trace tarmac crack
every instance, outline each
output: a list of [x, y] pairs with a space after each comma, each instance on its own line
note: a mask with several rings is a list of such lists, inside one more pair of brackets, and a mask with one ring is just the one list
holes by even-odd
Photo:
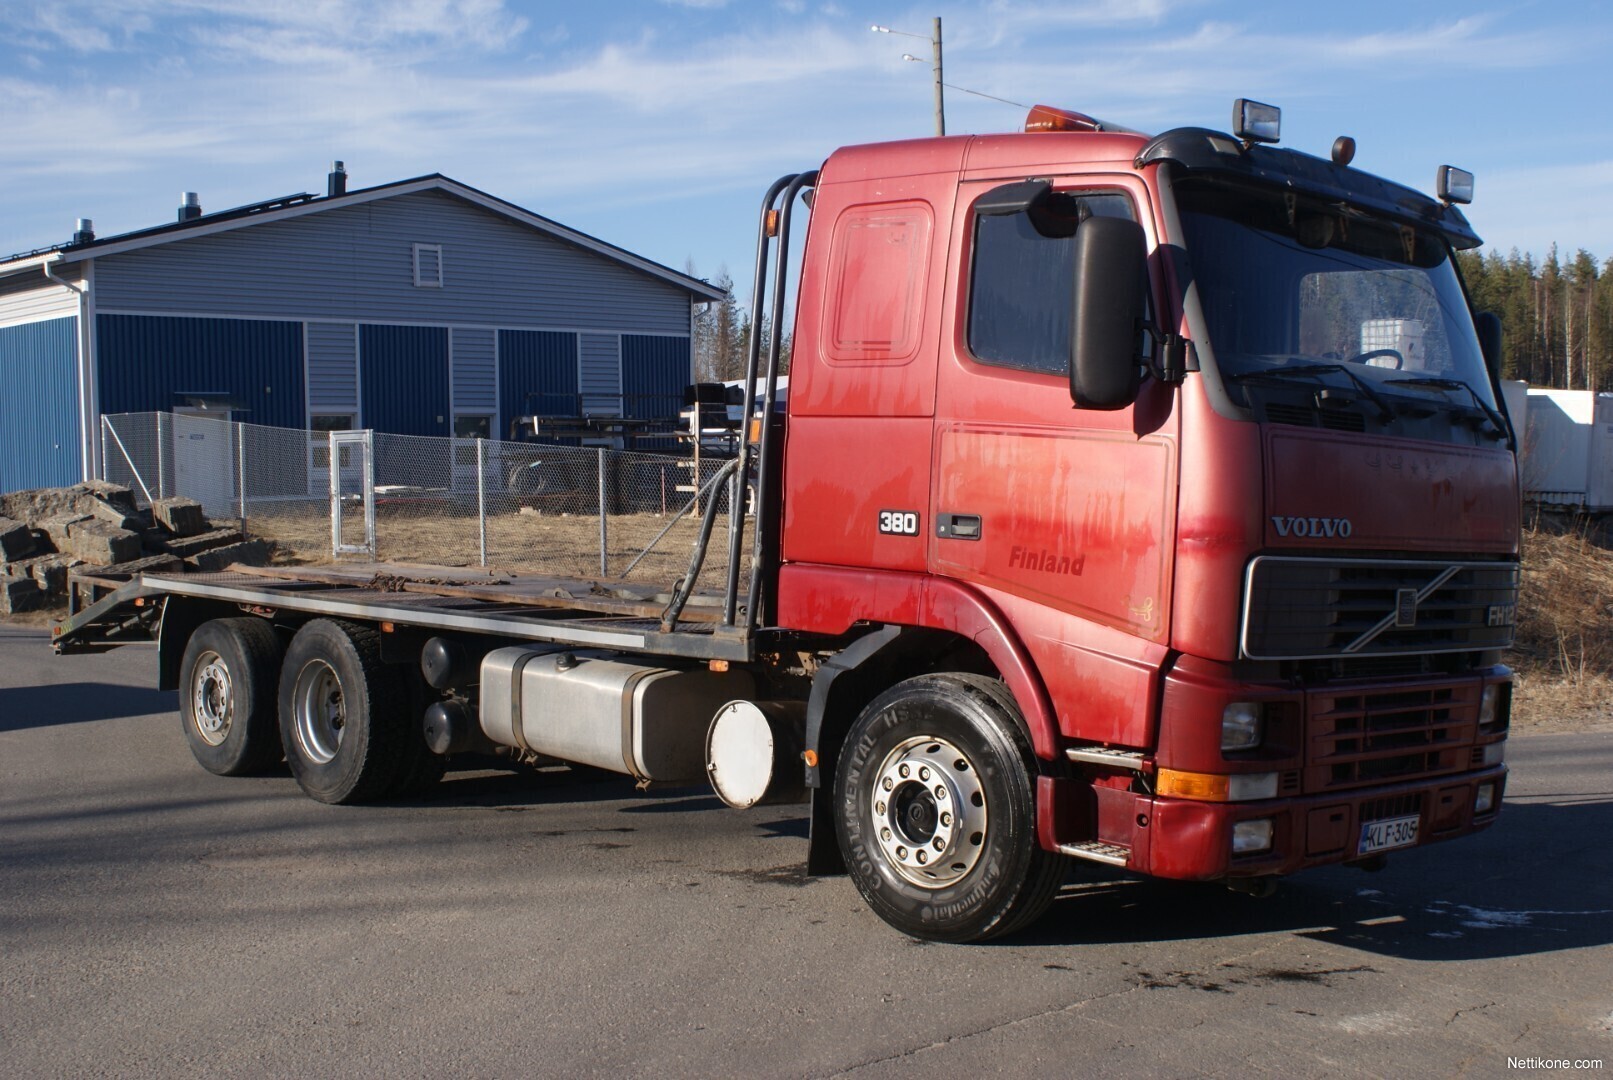
[[1489, 1001], [1484, 1003], [1455, 1010], [1447, 1020], [1445, 1024], [1447, 1027], [1454, 1023], [1466, 1013], [1474, 1012], [1489, 1008], [1494, 1006], [1497, 1002]]
[[1092, 996], [1060, 1006], [996, 1022], [971, 1031], [951, 1035], [924, 1045], [866, 1060], [821, 1075], [820, 1080], [851, 1075], [861, 1070], [888, 1062], [904, 1059], [934, 1050], [940, 1049], [978, 1037], [1063, 1013], [1075, 1012], [1095, 1003], [1126, 996], [1149, 988], [1146, 983]]

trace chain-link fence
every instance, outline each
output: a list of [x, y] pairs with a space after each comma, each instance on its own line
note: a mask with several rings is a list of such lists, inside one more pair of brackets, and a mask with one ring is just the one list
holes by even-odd
[[733, 482], [724, 456], [707, 453], [653, 454], [598, 447], [406, 436], [372, 432], [318, 432], [252, 425], [177, 413], [135, 413], [102, 417], [103, 477], [130, 487], [141, 502], [178, 495], [197, 500], [214, 523], [239, 521], [249, 534], [273, 541], [286, 559], [307, 563], [368, 559], [579, 577], [673, 583], [685, 574], [708, 507], [715, 519], [699, 585], [720, 586], [727, 576]]

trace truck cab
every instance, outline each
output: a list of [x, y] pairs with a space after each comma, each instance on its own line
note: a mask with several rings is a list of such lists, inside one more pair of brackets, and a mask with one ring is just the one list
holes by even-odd
[[[818, 173], [798, 301], [783, 480], [776, 622], [827, 636], [925, 632], [923, 647], [883, 649], [888, 663], [922, 671], [928, 653], [1003, 680], [1034, 754], [1038, 845], [1153, 875], [1264, 890], [1276, 876], [1328, 862], [1380, 866], [1385, 852], [1467, 834], [1493, 822], [1503, 794], [1511, 677], [1500, 656], [1511, 640], [1518, 577], [1519, 513], [1515, 443], [1501, 403], [1491, 321], [1472, 312], [1453, 253], [1480, 243], [1455, 204], [1464, 174], [1443, 170], [1439, 200], [1350, 168], [1348, 139], [1327, 160], [1269, 144], [1260, 105], [1238, 103], [1233, 134], [1189, 127], [1150, 138], [1056, 109], [1033, 109], [1025, 134], [919, 140], [839, 150]], [[838, 738], [863, 702], [850, 693], [839, 709], [825, 692], [809, 742], [823, 747], [808, 775], [831, 810], [815, 810], [815, 826], [857, 815]], [[843, 853], [902, 885], [903, 829], [859, 849], [840, 828]]]

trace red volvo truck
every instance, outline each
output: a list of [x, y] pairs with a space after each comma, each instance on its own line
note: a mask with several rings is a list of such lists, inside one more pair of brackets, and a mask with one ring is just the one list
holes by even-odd
[[496, 585], [439, 571], [314, 568], [136, 577], [56, 628], [62, 652], [155, 635], [161, 687], [179, 689], [185, 735], [202, 765], [225, 775], [284, 759], [309, 796], [340, 804], [423, 790], [456, 752], [493, 746], [673, 784], [709, 780], [729, 805], [810, 799], [809, 870], [847, 873], [879, 916], [912, 936], [962, 942], [1014, 931], [1042, 915], [1075, 859], [1262, 893], [1280, 876], [1323, 864], [1381, 865], [1386, 853], [1469, 834], [1493, 823], [1502, 802], [1520, 538], [1515, 442], [1498, 389], [1499, 321], [1472, 311], [1453, 253], [1480, 243], [1457, 206], [1471, 197], [1472, 176], [1443, 167], [1436, 199], [1351, 168], [1348, 138], [1325, 159], [1277, 146], [1278, 110], [1240, 100], [1231, 133], [1187, 127], [1152, 137], [1041, 106], [1018, 134], [937, 138], [839, 149], [817, 171], [782, 178], [763, 199], [754, 309], [785, 318], [790, 222], [811, 206], [798, 284], [788, 409], [772, 408], [779, 352], [751, 342], [748, 415], [764, 416], [727, 469], [753, 489], [736, 507], [725, 583], [696, 589], [719, 501], [712, 498], [685, 578], [665, 587], [510, 576]]

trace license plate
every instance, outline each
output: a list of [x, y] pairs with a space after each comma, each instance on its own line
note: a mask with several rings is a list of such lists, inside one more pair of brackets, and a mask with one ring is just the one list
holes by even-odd
[[1409, 846], [1417, 843], [1420, 819], [1420, 814], [1362, 823], [1357, 854], [1365, 854]]

